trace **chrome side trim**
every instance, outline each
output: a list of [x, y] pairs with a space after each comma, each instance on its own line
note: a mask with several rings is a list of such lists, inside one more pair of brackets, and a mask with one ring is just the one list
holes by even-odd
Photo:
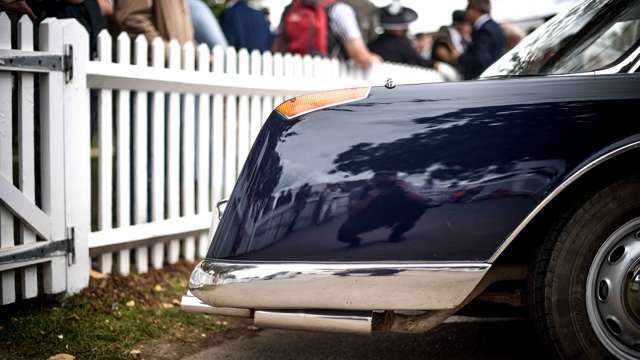
[[209, 259], [201, 262], [192, 273], [189, 287], [193, 294], [206, 303], [216, 306], [255, 309], [314, 309], [339, 310], [433, 310], [454, 308], [465, 300], [482, 279], [490, 267], [488, 263], [479, 262], [459, 263], [278, 263], [230, 262]]
[[640, 141], [636, 141], [615, 149], [599, 157], [585, 165], [566, 179], [539, 203], [515, 229], [500, 246], [489, 259], [488, 262], [491, 263], [495, 262], [502, 253], [521, 232], [552, 200], [573, 183], [588, 172], [604, 162], [633, 149], [640, 147]]
[[189, 291], [184, 295], [182, 296], [180, 305], [182, 310], [187, 312], [200, 313], [206, 313], [220, 315], [224, 316], [245, 317], [251, 317], [251, 312], [249, 309], [231, 308], [227, 308], [215, 307], [207, 304], [201, 301], [196, 297]]
[[[621, 73], [624, 68], [628, 66], [640, 56], [640, 46], [634, 50], [625, 58], [621, 61], [620, 61], [615, 65], [611, 67], [596, 71], [595, 70], [595, 75], [601, 75], [616, 74]], [[633, 71], [627, 71], [628, 74]]]
[[299, 312], [277, 311], [261, 311], [255, 311], [254, 320], [255, 325], [259, 327], [315, 331], [365, 334], [372, 333], [372, 314], [359, 314], [355, 313], [351, 314], [345, 314], [326, 312]]

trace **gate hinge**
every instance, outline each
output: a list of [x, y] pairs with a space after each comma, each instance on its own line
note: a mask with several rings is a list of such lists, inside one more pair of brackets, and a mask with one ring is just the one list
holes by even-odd
[[71, 227], [67, 229], [66, 252], [68, 257], [68, 265], [72, 265], [76, 262], [75, 255], [75, 228], [73, 227]]
[[64, 47], [62, 55], [54, 55], [46, 52], [34, 51], [27, 51], [8, 49], [0, 49], [0, 71], [28, 72], [37, 73], [63, 72], [67, 83], [73, 79], [73, 46], [67, 43]]
[[27, 263], [31, 261], [35, 261], [52, 257], [71, 255], [69, 261], [75, 261], [74, 254], [75, 254], [74, 241], [74, 231], [72, 227], [70, 230], [72, 237], [67, 239], [52, 241], [42, 241], [33, 243], [17, 245], [13, 247], [5, 248], [0, 249], [0, 271], [11, 268], [12, 264]]
[[[0, 49], [0, 71], [32, 72], [39, 73], [44, 73], [62, 71], [64, 70], [64, 56], [58, 55], [54, 55], [50, 53], [37, 51], [27, 51], [8, 49]], [[67, 51], [65, 48], [65, 54]]]
[[63, 69], [65, 76], [65, 82], [68, 83], [73, 79], [73, 46], [67, 43], [64, 47], [63, 64], [62, 62]]

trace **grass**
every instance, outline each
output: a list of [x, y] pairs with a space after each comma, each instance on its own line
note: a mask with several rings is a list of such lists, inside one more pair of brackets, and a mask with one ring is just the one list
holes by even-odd
[[61, 301], [41, 300], [0, 308], [0, 358], [46, 358], [59, 353], [71, 354], [78, 359], [106, 359], [139, 358], [145, 342], [163, 339], [196, 345], [205, 339], [231, 330], [227, 322], [208, 315], [183, 313], [177, 303], [186, 288], [186, 280], [192, 264], [179, 264], [160, 271], [152, 271], [148, 274], [92, 280], [89, 288], [76, 295], [67, 298]]

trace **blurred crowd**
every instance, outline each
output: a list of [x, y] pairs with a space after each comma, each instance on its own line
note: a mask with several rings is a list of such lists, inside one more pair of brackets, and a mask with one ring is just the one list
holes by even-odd
[[283, 13], [277, 29], [272, 29], [269, 19], [269, 9], [255, 9], [247, 0], [0, 0], [0, 9], [15, 14], [26, 14], [36, 21], [49, 17], [77, 19], [87, 30], [91, 39], [91, 52], [95, 54], [98, 33], [105, 28], [116, 31], [125, 31], [133, 35], [143, 34], [149, 39], [160, 37], [167, 42], [174, 39], [182, 43], [189, 42], [204, 43], [211, 47], [218, 45], [262, 51], [286, 52], [347, 59], [365, 70], [373, 64], [385, 61], [437, 69], [444, 67], [454, 68], [466, 79], [474, 79], [524, 37], [525, 33], [514, 25], [496, 23], [491, 16], [491, 0], [469, 0], [466, 9], [453, 10], [450, 24], [441, 26], [437, 32], [411, 35], [408, 26], [419, 18], [413, 9], [401, 5], [400, 1], [394, 0], [386, 7], [377, 8], [368, 0], [292, 0]]

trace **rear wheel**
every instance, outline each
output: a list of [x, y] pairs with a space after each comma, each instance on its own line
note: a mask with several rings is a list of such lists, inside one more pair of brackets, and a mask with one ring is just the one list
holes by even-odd
[[630, 177], [609, 186], [595, 195], [579, 208], [558, 222], [545, 241], [533, 262], [530, 274], [529, 303], [534, 324], [544, 344], [562, 358], [569, 359], [581, 358], [596, 359], [615, 357], [623, 359], [640, 359], [640, 177]]

